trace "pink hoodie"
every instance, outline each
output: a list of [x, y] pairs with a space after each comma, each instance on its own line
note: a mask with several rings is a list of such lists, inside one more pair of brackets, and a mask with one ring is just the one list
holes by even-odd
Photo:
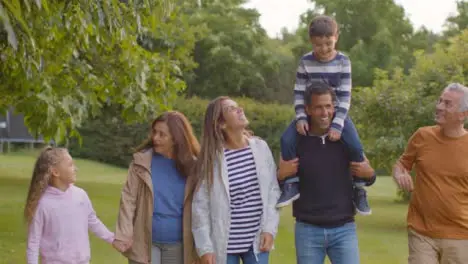
[[69, 185], [71, 186], [64, 192], [56, 188], [49, 186], [40, 200], [34, 217], [29, 227], [27, 253], [27, 264], [39, 264], [39, 254], [43, 264], [88, 264], [90, 260], [90, 246], [88, 233], [88, 229], [92, 231], [95, 235], [109, 243], [113, 242], [114, 236], [97, 217], [87, 194], [84, 190], [73, 185]]

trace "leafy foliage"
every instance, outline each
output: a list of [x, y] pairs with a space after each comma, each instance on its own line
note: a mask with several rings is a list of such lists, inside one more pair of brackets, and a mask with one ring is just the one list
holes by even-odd
[[200, 29], [189, 25], [187, 16], [183, 14], [173, 1], [168, 0], [158, 1], [91, 1], [87, 0], [69, 1], [37, 0], [35, 5], [31, 5], [30, 1], [12, 0], [0, 2], [0, 19], [4, 29], [0, 43], [3, 49], [0, 66], [0, 94], [0, 108], [13, 106], [16, 111], [24, 114], [27, 126], [36, 134], [40, 134], [48, 138], [62, 139], [68, 136], [78, 136], [77, 129], [88, 117], [98, 115], [101, 108], [107, 104], [121, 105], [123, 119], [133, 121], [147, 117], [147, 113], [167, 108], [178, 94], [185, 89], [185, 84], [180, 78], [182, 71], [192, 69], [195, 65], [190, 54]]
[[448, 17], [446, 22], [448, 28], [445, 33], [446, 36], [451, 36], [455, 35], [460, 32], [460, 31], [468, 28], [468, 1], [464, 0], [459, 0], [456, 2], [457, 8], [457, 13], [456, 15], [452, 15]]
[[187, 74], [188, 88], [188, 94], [205, 97], [214, 97], [225, 94], [233, 96], [245, 96], [260, 99], [271, 99], [270, 92], [267, 86], [267, 75], [278, 71], [279, 62], [274, 55], [274, 47], [268, 48], [267, 44], [268, 38], [265, 31], [259, 23], [259, 14], [257, 10], [245, 8], [241, 6], [246, 1], [202, 1], [202, 6], [195, 8], [196, 4], [188, 5], [186, 12], [194, 13], [191, 23], [205, 25], [208, 31], [206, 35], [195, 44], [194, 58], [198, 65], [192, 75]]

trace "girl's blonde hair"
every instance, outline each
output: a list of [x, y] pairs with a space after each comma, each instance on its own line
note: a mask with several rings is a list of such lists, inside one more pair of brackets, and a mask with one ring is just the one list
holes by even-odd
[[27, 223], [30, 224], [35, 214], [39, 201], [46, 189], [50, 182], [51, 178], [51, 174], [50, 169], [54, 166], [61, 162], [63, 158], [65, 153], [68, 153], [68, 150], [64, 148], [59, 148], [48, 146], [42, 151], [36, 161], [33, 172], [32, 177], [29, 188], [28, 194], [24, 211], [24, 217]]

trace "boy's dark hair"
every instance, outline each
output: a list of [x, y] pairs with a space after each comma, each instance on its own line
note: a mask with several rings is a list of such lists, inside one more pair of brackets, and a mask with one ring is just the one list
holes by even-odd
[[332, 98], [333, 103], [336, 99], [336, 95], [334, 91], [331, 86], [330, 86], [324, 82], [315, 81], [317, 82], [312, 82], [306, 86], [304, 97], [305, 104], [306, 106], [310, 106], [312, 98], [312, 95], [321, 95], [330, 94]]
[[316, 17], [310, 22], [309, 27], [309, 37], [330, 37], [336, 35], [338, 32], [338, 25], [335, 19], [329, 16], [321, 15]]

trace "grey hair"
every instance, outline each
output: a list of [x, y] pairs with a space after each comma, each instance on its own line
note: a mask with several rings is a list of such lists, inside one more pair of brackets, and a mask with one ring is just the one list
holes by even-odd
[[468, 87], [465, 86], [459, 83], [451, 83], [444, 89], [447, 90], [457, 92], [462, 94], [462, 96], [460, 99], [460, 112], [463, 112], [468, 111]]

